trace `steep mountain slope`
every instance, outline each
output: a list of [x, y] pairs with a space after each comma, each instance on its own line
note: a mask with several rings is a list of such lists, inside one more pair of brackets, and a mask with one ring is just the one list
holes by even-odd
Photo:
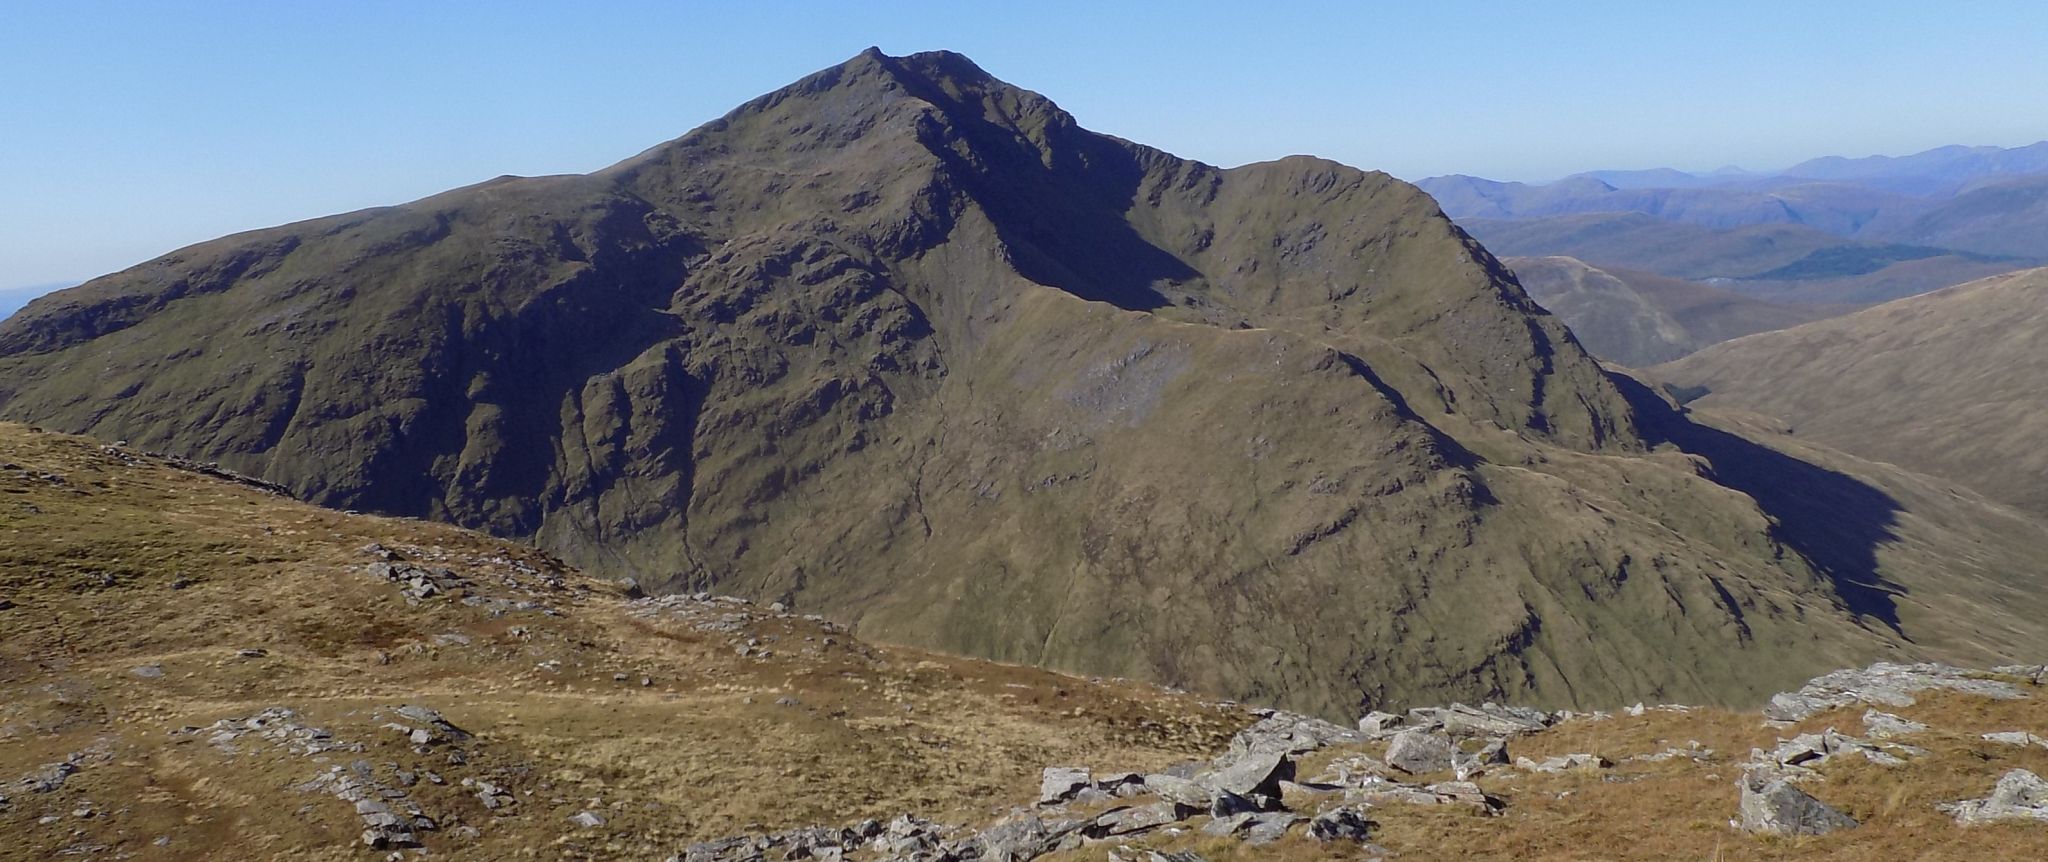
[[1597, 268], [1569, 256], [1503, 259], [1532, 297], [1565, 322], [1580, 341], [1593, 354], [1627, 366], [1642, 367], [1682, 357], [1706, 346], [1753, 333], [1779, 329], [1852, 310], [1820, 306], [1773, 304], [1694, 282], [1620, 269]]
[[[2021, 600], [1972, 625], [1904, 612], [1885, 585], [1909, 580], [1947, 596], [1922, 555], [1891, 553], [1901, 509], [1866, 483], [1688, 423], [1630, 379], [1611, 377], [1424, 194], [1391, 178], [1305, 157], [1222, 170], [1086, 131], [1043, 97], [1003, 84], [952, 53], [893, 58], [871, 50], [596, 175], [497, 180], [413, 203], [223, 238], [40, 300], [0, 327], [0, 415], [218, 461], [331, 505], [426, 516], [534, 540], [578, 564], [662, 590], [718, 589], [832, 615], [877, 638], [1088, 672], [1136, 677], [1337, 715], [1368, 705], [1489, 696], [1567, 705], [1652, 697], [1748, 701], [1819, 671], [1895, 653], [1979, 660], [2048, 642], [2048, 614]], [[2034, 577], [2018, 533], [1955, 568], [1957, 581]], [[1944, 549], [1976, 538], [1931, 529], [1919, 541]], [[1784, 474], [1804, 477], [1797, 495], [1761, 483]]]
[[2039, 479], [2048, 472], [2048, 454], [2039, 443], [2048, 437], [2048, 397], [2040, 384], [2048, 375], [2048, 270], [2038, 269], [1987, 279], [1871, 308], [1851, 315], [1728, 342], [1654, 370], [1655, 376], [1682, 387], [1703, 387], [1709, 392], [1697, 404], [1738, 407], [1779, 417], [1792, 424], [1799, 437], [1960, 482], [2036, 514], [2048, 514], [2048, 492]]
[[1563, 216], [1518, 220], [1467, 219], [1460, 224], [1497, 254], [1516, 257], [1569, 256], [1601, 266], [1637, 270], [1689, 280], [1708, 280], [1719, 288], [1778, 303], [1869, 304], [1917, 294], [2038, 264], [2038, 259], [1985, 256], [1922, 245], [1852, 241], [1798, 225], [1760, 225], [1718, 229], [1666, 221], [1647, 215], [1630, 213]]

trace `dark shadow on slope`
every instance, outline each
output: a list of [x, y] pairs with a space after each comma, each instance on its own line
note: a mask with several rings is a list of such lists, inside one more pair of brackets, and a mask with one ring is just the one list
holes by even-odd
[[[1084, 130], [1052, 103], [998, 81], [956, 54], [912, 58], [933, 65], [929, 70], [906, 67], [903, 59], [887, 58], [914, 96], [941, 107], [945, 118], [919, 129], [924, 142], [990, 217], [1012, 253], [1012, 265], [1030, 280], [1129, 310], [1151, 311], [1172, 303], [1155, 285], [1199, 279], [1201, 274], [1184, 261], [1146, 240], [1126, 219], [1146, 173], [1135, 154], [1116, 141]], [[933, 78], [951, 83], [943, 88]]]
[[1854, 478], [1799, 459], [1734, 434], [1693, 422], [1635, 378], [1611, 371], [1609, 377], [1635, 410], [1641, 428], [1651, 443], [1669, 443], [1688, 453], [1705, 457], [1713, 464], [1712, 476], [1718, 483], [1749, 495], [1778, 523], [1775, 538], [1797, 551], [1827, 578], [1846, 607], [1857, 615], [1876, 618], [1903, 636], [1893, 596], [1906, 591], [1878, 576], [1876, 549], [1897, 538], [1894, 530], [1901, 507], [1888, 494]]

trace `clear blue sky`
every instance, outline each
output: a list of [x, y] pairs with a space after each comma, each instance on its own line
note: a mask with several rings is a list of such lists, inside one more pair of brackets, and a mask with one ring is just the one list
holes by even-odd
[[1036, 2], [1005, 9], [973, 2], [489, 3], [429, 2], [92, 2], [88, 0], [0, 0], [0, 289], [92, 277], [219, 234], [417, 197], [499, 175], [590, 171], [677, 135], [751, 97], [877, 44], [891, 54], [946, 47], [966, 53], [996, 75], [1051, 96], [1088, 126], [1225, 166], [1306, 151], [1409, 178], [1455, 172], [1537, 181], [1588, 168], [1783, 166], [1813, 155], [1901, 154], [1947, 143], [2018, 145], [2048, 137], [2048, 2], [1415, 2]]

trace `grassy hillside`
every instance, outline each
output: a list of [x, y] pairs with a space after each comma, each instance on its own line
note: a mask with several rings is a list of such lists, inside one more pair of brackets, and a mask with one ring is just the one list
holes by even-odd
[[1783, 418], [1804, 438], [1970, 485], [1986, 494], [2038, 514], [2048, 513], [2048, 499], [2038, 479], [2048, 468], [2048, 453], [2041, 448], [2048, 405], [2037, 382], [2048, 378], [2048, 351], [2039, 335], [2048, 324], [2048, 270], [2028, 270], [1888, 303], [1851, 315], [1733, 341], [1654, 370], [1656, 377], [1684, 387], [1703, 387], [1709, 392], [1698, 405], [1738, 407]]
[[[0, 778], [0, 859], [56, 859], [68, 848], [101, 847], [150, 859], [216, 859], [230, 845], [244, 858], [365, 859], [349, 803], [301, 786], [331, 769], [366, 761], [374, 782], [404, 792], [439, 822], [428, 846], [466, 858], [509, 858], [542, 847], [571, 856], [661, 858], [685, 842], [737, 832], [916, 812], [973, 819], [1032, 793], [1042, 762], [1117, 762], [1148, 769], [1209, 752], [1250, 719], [1240, 710], [1144, 687], [869, 644], [828, 622], [735, 602], [630, 603], [613, 583], [594, 580], [537, 551], [438, 524], [331, 512], [95, 441], [0, 424]], [[428, 706], [476, 738], [415, 744], [389, 728], [403, 705]], [[216, 742], [220, 729], [281, 707], [329, 736], [271, 740], [256, 732]], [[423, 599], [371, 571], [379, 563], [418, 566], [447, 587]], [[56, 792], [38, 793], [14, 782], [76, 755], [75, 770]], [[516, 800], [502, 811], [484, 807], [476, 781], [490, 781]], [[584, 809], [601, 814], [606, 830], [578, 833], [566, 819]]]

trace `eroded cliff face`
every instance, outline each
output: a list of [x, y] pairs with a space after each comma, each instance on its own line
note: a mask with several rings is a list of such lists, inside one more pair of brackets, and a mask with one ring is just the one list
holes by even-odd
[[875, 637], [1095, 673], [1127, 675], [1338, 714], [1375, 704], [1496, 696], [1563, 706], [1633, 699], [1743, 700], [1895, 647], [1902, 632], [1843, 597], [1835, 570], [1813, 562], [1748, 495], [1721, 485], [1708, 459], [1672, 450], [1686, 420], [1609, 376], [1424, 194], [1387, 176], [1305, 157], [1222, 170], [1086, 131], [1044, 97], [998, 82], [956, 54], [886, 57], [872, 51], [742, 107], [687, 135], [592, 176], [502, 179], [417, 202], [223, 238], [41, 300], [0, 329], [0, 415], [221, 462], [330, 505], [432, 517], [535, 541], [590, 569], [668, 590], [714, 587], [835, 615]]

